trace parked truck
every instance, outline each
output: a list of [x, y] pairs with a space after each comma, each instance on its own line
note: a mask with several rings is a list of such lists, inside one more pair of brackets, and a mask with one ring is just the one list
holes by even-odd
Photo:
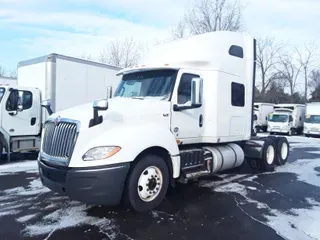
[[[1, 150], [0, 155], [2, 156], [4, 148], [7, 153], [9, 159], [12, 152], [16, 153], [34, 151], [39, 151], [42, 126], [48, 116], [51, 112], [59, 111], [89, 102], [91, 102], [98, 98], [102, 98], [107, 96], [107, 85], [115, 87], [121, 79], [116, 74], [121, 68], [57, 54], [50, 54], [45, 56], [20, 62], [18, 64], [18, 86], [6, 86], [0, 87], [0, 91], [2, 95], [1, 102], [0, 146]], [[46, 110], [40, 106], [43, 99], [47, 102], [51, 102], [51, 108]]]
[[267, 131], [268, 123], [268, 118], [269, 114], [273, 112], [274, 106], [273, 104], [269, 103], [261, 103], [257, 102], [255, 103], [254, 104], [254, 120], [253, 127], [255, 132], [257, 133], [261, 131], [265, 132]]
[[306, 104], [306, 115], [304, 123], [304, 134], [306, 137], [319, 136], [320, 136], [320, 102], [312, 102]]
[[289, 144], [285, 137], [261, 137], [253, 136], [253, 119], [256, 58], [256, 39], [240, 33], [221, 31], [194, 36], [157, 46], [148, 52], [141, 64], [119, 71], [118, 75], [122, 76], [113, 98], [98, 99], [91, 104], [82, 105], [52, 114], [45, 123], [42, 138], [41, 148], [38, 159], [40, 177], [43, 184], [53, 191], [66, 195], [75, 200], [97, 205], [117, 205], [121, 202], [137, 211], [146, 211], [157, 207], [163, 200], [169, 187], [174, 187], [176, 182], [184, 183], [191, 179], [207, 176], [229, 169], [240, 167], [246, 158], [253, 168], [263, 171], [272, 171], [276, 165], [286, 164], [289, 152]]
[[0, 86], [16, 86], [17, 84], [17, 78], [12, 77], [8, 77], [0, 76]]
[[301, 135], [303, 132], [304, 120], [306, 108], [306, 106], [302, 104], [276, 104], [274, 107], [274, 112], [269, 115], [268, 122], [268, 132], [270, 132], [270, 134], [281, 133], [282, 133], [290, 135], [295, 134]]

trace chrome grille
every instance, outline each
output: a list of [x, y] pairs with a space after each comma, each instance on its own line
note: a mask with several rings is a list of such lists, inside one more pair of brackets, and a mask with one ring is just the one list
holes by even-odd
[[44, 129], [44, 133], [42, 147], [42, 151], [47, 155], [53, 158], [57, 158], [62, 159], [69, 160], [72, 155], [73, 151], [76, 141], [78, 133], [77, 130], [77, 123], [75, 122], [62, 121], [58, 124], [49, 121], [45, 124]]

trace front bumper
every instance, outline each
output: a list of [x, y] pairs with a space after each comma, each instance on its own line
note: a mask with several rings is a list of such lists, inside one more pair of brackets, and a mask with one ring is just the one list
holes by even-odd
[[120, 203], [125, 182], [126, 177], [130, 167], [130, 163], [114, 164], [115, 165], [101, 166], [96, 168], [92, 167], [86, 168], [79, 168], [57, 167], [50, 166], [44, 162], [38, 160], [40, 178], [44, 186], [48, 187], [51, 190], [67, 196], [74, 200], [95, 205], [116, 205]]

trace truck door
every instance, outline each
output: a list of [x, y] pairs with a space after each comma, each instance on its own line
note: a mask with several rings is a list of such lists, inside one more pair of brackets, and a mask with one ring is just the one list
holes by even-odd
[[6, 101], [3, 105], [2, 114], [3, 112], [2, 121], [2, 128], [11, 136], [34, 136], [38, 134], [40, 129], [40, 106], [40, 91], [37, 89], [33, 89], [19, 89], [11, 91], [9, 96]]
[[196, 71], [184, 71], [180, 70], [177, 79], [177, 83], [172, 96], [171, 121], [171, 131], [177, 139], [183, 140], [185, 144], [188, 143], [197, 142], [202, 135], [203, 129], [203, 107], [191, 109], [176, 111], [173, 110], [173, 105], [176, 104], [180, 106], [191, 106], [191, 83], [193, 78], [198, 78], [202, 76]]

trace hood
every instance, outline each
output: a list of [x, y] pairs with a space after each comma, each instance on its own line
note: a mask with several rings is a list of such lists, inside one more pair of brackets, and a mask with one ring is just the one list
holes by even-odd
[[[157, 98], [152, 99], [152, 98], [143, 100], [139, 99], [125, 98], [121, 97], [117, 97], [108, 100], [108, 109], [105, 111], [99, 111], [99, 115], [103, 116], [104, 121], [108, 121], [116, 123], [122, 123], [128, 121], [132, 123], [136, 120], [141, 122], [141, 120], [146, 121], [156, 120], [161, 115], [160, 120], [164, 114], [170, 114], [170, 101], [161, 101]], [[55, 119], [58, 115], [62, 118], [66, 118], [74, 120], [77, 120], [81, 122], [81, 128], [88, 126], [89, 122], [93, 117], [93, 103], [91, 102], [86, 104], [85, 104], [74, 107], [61, 111], [55, 113], [50, 116], [50, 119]]]

